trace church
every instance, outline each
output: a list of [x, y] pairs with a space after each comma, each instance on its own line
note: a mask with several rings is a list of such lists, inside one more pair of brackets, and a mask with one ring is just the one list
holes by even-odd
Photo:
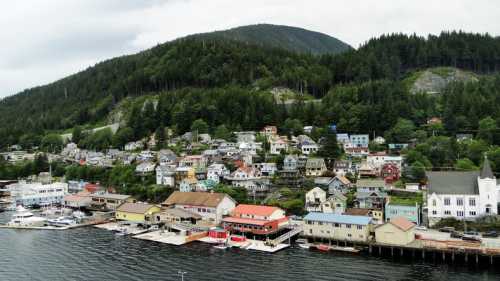
[[430, 227], [443, 218], [447, 218], [451, 217], [460, 220], [473, 220], [481, 216], [494, 215], [498, 214], [498, 205], [500, 193], [500, 186], [498, 186], [496, 178], [492, 171], [489, 160], [486, 157], [481, 171], [460, 172], [458, 171], [434, 171], [426, 173], [427, 179], [427, 214]]

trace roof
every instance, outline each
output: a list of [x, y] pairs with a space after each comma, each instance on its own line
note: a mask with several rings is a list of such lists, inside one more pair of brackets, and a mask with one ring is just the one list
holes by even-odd
[[148, 210], [154, 207], [155, 207], [155, 205], [143, 203], [122, 203], [117, 209], [117, 211], [129, 213], [142, 214], [146, 213]]
[[385, 183], [384, 180], [372, 179], [359, 179], [356, 183], [356, 187], [359, 188], [370, 187], [379, 188], [383, 188], [385, 187]]
[[165, 205], [189, 205], [211, 207], [217, 207], [222, 201], [226, 196], [233, 201], [235, 201], [231, 197], [226, 194], [222, 193], [195, 192], [185, 192], [175, 191], [162, 203]]
[[107, 193], [108, 194], [92, 195], [92, 197], [97, 198], [111, 199], [120, 200], [125, 200], [131, 197], [130, 195], [115, 194]]
[[346, 176], [341, 176], [337, 175], [336, 178], [339, 179], [339, 180], [342, 184], [347, 185], [351, 184], [350, 180], [345, 177]]
[[335, 223], [348, 224], [363, 225], [367, 225], [373, 220], [369, 217], [361, 216], [341, 215], [330, 213], [323, 213], [311, 212], [304, 217], [304, 220], [309, 221], [317, 221]]
[[371, 211], [370, 209], [360, 208], [347, 208], [344, 213], [345, 215], [360, 216], [370, 216], [368, 215], [372, 212]]
[[223, 222], [234, 223], [246, 224], [257, 225], [262, 226], [270, 222], [266, 220], [251, 219], [249, 218], [228, 217], [227, 217], [223, 219]]
[[255, 205], [240, 204], [234, 209], [234, 213], [235, 215], [242, 214], [247, 214], [259, 216], [270, 216], [276, 211], [280, 210], [278, 207]]
[[463, 172], [451, 172], [425, 172], [428, 179], [428, 183], [427, 185], [429, 195], [433, 193], [440, 194], [479, 194], [477, 183], [477, 178], [479, 174], [477, 171]]
[[85, 195], [74, 195], [70, 194], [65, 196], [64, 197], [64, 201], [73, 202], [83, 202], [91, 200], [91, 198]]
[[488, 178], [491, 179], [495, 179], [495, 177], [493, 173], [491, 168], [490, 163], [487, 157], [485, 157], [485, 158], [482, 169], [481, 168], [480, 177], [482, 179]]
[[191, 218], [200, 219], [202, 218], [201, 215], [195, 213], [190, 211], [178, 208], [170, 208], [161, 212], [161, 213], [168, 214], [175, 217], [186, 218]]
[[392, 224], [400, 229], [404, 231], [407, 231], [416, 226], [415, 225], [415, 224], [404, 217], [398, 216], [399, 217], [395, 217], [390, 220], [389, 223]]

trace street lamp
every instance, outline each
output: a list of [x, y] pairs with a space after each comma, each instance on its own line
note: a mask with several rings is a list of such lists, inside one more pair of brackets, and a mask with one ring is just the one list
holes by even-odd
[[188, 272], [184, 272], [180, 270], [178, 271], [178, 275], [182, 276], [181, 277], [181, 281], [184, 281], [184, 274], [185, 274]]

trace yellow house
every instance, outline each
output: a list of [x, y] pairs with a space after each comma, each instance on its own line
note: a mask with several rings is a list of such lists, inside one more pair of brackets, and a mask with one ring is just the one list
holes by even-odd
[[160, 211], [160, 207], [151, 204], [141, 203], [125, 203], [121, 205], [116, 209], [115, 218], [118, 220], [123, 220], [142, 223], [152, 221], [152, 215]]
[[415, 240], [415, 235], [414, 231], [415, 227], [415, 224], [411, 222], [404, 217], [394, 217], [388, 222], [375, 228], [375, 234], [376, 242], [379, 243], [397, 245], [407, 245]]

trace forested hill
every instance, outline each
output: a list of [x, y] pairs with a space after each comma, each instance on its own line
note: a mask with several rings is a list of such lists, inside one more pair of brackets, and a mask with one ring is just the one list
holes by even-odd
[[[276, 86], [287, 87], [298, 92], [305, 92], [317, 98], [336, 95], [342, 88], [337, 85], [352, 85], [352, 89], [363, 89], [361, 93], [349, 98], [349, 103], [356, 115], [345, 119], [354, 120], [359, 124], [370, 124], [375, 120], [373, 115], [367, 116], [360, 108], [372, 108], [370, 103], [386, 102], [383, 106], [392, 108], [395, 112], [412, 105], [406, 94], [391, 94], [391, 100], [383, 99], [384, 91], [377, 92], [377, 97], [364, 82], [384, 80], [399, 82], [416, 70], [439, 66], [452, 66], [482, 74], [494, 73], [500, 70], [500, 39], [486, 35], [452, 32], [436, 36], [422, 37], [397, 34], [383, 36], [369, 41], [357, 50], [351, 50], [340, 54], [319, 56], [294, 52], [280, 48], [263, 46], [219, 38], [205, 39], [194, 37], [162, 44], [138, 54], [111, 59], [88, 69], [45, 86], [29, 89], [0, 101], [0, 145], [13, 144], [26, 134], [40, 136], [50, 131], [69, 129], [76, 125], [101, 123], [116, 105], [125, 98], [197, 88], [197, 93], [219, 88], [236, 88], [251, 95], [255, 89], [269, 89]], [[382, 132], [396, 122], [397, 115], [393, 114], [383, 120], [378, 130]], [[238, 119], [231, 121], [233, 126], [245, 128], [250, 122]], [[329, 120], [311, 118], [315, 112], [311, 109], [308, 119], [315, 122], [329, 122]], [[214, 126], [225, 122], [223, 118], [215, 118], [210, 125]], [[211, 104], [211, 111], [221, 111], [222, 104]], [[488, 91], [494, 90], [490, 99], [496, 99], [496, 81]], [[485, 114], [497, 117], [497, 113], [482, 112], [478, 107], [481, 117]], [[424, 120], [427, 114], [420, 113], [418, 120]], [[273, 122], [283, 121], [278, 117], [266, 121]], [[328, 113], [333, 118], [339, 118], [339, 114]], [[256, 117], [249, 115], [240, 118], [252, 119]], [[473, 129], [477, 124], [473, 122], [469, 127]], [[170, 126], [171, 120], [161, 125]], [[176, 102], [182, 103], [182, 94]], [[194, 109], [186, 106], [186, 112]], [[380, 112], [388, 109], [381, 107]], [[336, 98], [348, 98], [344, 95]], [[201, 104], [199, 109], [205, 110]]]
[[239, 27], [227, 30], [191, 35], [191, 37], [202, 39], [212, 39], [216, 38], [234, 40], [257, 45], [272, 47], [277, 47], [300, 53], [305, 53], [318, 55], [325, 54], [338, 54], [352, 49], [351, 46], [335, 38], [325, 34], [295, 27], [278, 25], [264, 24], [251, 25]]

